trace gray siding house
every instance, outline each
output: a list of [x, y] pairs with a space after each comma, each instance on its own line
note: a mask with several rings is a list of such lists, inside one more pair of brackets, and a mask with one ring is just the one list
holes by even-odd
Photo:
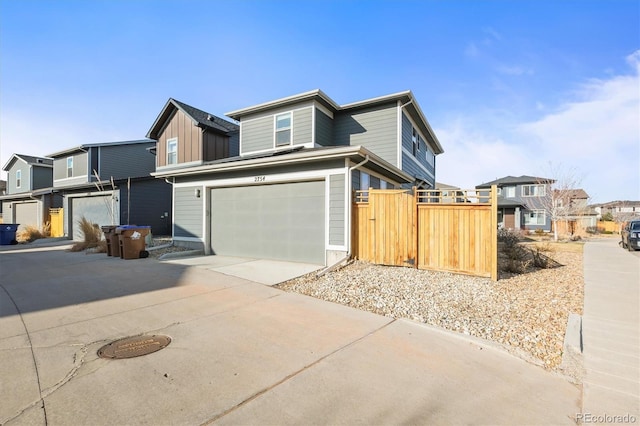
[[[200, 140], [177, 136], [178, 154], [173, 164], [162, 163], [160, 153], [155, 176], [173, 183], [173, 238], [176, 243], [203, 249], [206, 253], [294, 261], [325, 265], [333, 264], [351, 254], [351, 209], [354, 190], [372, 188], [435, 187], [435, 156], [444, 151], [410, 91], [339, 106], [319, 89], [230, 112], [226, 114], [239, 125], [208, 114], [209, 120], [219, 125], [220, 129], [204, 129], [225, 137], [229, 145], [228, 155], [214, 160], [206, 160], [203, 154], [196, 158], [179, 155], [181, 150], [200, 153]], [[163, 134], [171, 127], [166, 105], [146, 137], [158, 140], [157, 151], [175, 149], [168, 141], [177, 137]], [[195, 118], [190, 125], [205, 128]]]
[[49, 158], [32, 156], [20, 154], [14, 154], [4, 166], [3, 170], [7, 172], [6, 194], [0, 196], [1, 210], [4, 223], [19, 223], [21, 229], [27, 226], [34, 226], [41, 229], [48, 220], [49, 208], [61, 207], [62, 199], [51, 191], [53, 171], [53, 160]]
[[62, 206], [65, 213], [64, 233], [71, 239], [77, 240], [83, 238], [76, 223], [83, 217], [101, 226], [110, 225], [133, 224], [151, 226], [152, 232], [157, 235], [165, 235], [170, 234], [172, 194], [171, 186], [162, 180], [155, 179], [149, 174], [156, 170], [156, 161], [152, 151], [157, 143], [153, 140], [141, 140], [85, 144], [51, 154], [53, 161], [53, 191], [63, 196]]
[[498, 189], [498, 220], [499, 226], [508, 229], [534, 230], [540, 229], [549, 233], [552, 229], [551, 219], [545, 208], [547, 201], [551, 196], [551, 185], [556, 181], [552, 179], [524, 175], [518, 177], [508, 176], [476, 186], [476, 189], [484, 189], [496, 185]]

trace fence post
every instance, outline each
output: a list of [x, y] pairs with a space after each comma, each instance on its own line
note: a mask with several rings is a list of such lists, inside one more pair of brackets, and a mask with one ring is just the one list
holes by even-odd
[[497, 252], [498, 248], [497, 239], [497, 224], [498, 226], [497, 217], [497, 185], [491, 185], [491, 194], [490, 198], [491, 202], [491, 245], [492, 243], [491, 252], [491, 281], [498, 281], [498, 261]]
[[419, 230], [418, 225], [418, 205], [417, 200], [418, 198], [417, 187], [413, 185], [412, 190], [413, 194], [412, 201], [412, 226], [411, 230], [413, 237], [413, 242], [412, 240], [413, 247], [413, 251], [414, 259], [413, 266], [416, 270], [418, 268], [418, 264], [419, 258], [418, 251], [419, 247], [418, 240], [418, 234]]

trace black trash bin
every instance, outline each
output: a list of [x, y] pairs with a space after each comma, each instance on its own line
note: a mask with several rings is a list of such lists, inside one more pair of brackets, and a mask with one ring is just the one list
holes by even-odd
[[13, 245], [17, 244], [16, 235], [17, 230], [20, 224], [0, 224], [0, 245]]

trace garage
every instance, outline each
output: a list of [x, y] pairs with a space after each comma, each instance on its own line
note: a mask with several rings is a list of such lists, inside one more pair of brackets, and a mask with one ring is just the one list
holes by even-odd
[[29, 225], [34, 226], [39, 228], [41, 224], [38, 222], [40, 222], [38, 214], [38, 204], [35, 200], [34, 202], [30, 202], [18, 203], [13, 204], [14, 211], [15, 223], [20, 224], [20, 229], [24, 228], [24, 227]]
[[91, 222], [102, 226], [104, 225], [119, 224], [118, 214], [115, 215], [117, 221], [113, 222], [111, 211], [118, 212], [118, 208], [117, 203], [113, 201], [111, 195], [98, 195], [100, 196], [80, 197], [71, 197], [70, 200], [71, 215], [70, 232], [74, 240], [83, 240], [83, 235], [79, 228], [78, 223], [83, 216]]
[[325, 264], [325, 181], [315, 181], [241, 187], [211, 188], [211, 246], [214, 254], [244, 257], [272, 259], [320, 264]]

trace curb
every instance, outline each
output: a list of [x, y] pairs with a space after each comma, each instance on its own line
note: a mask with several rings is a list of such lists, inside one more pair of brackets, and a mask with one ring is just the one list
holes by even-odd
[[163, 254], [162, 256], [158, 257], [158, 260], [166, 260], [174, 258], [193, 256], [200, 256], [204, 255], [204, 251], [202, 250], [189, 250], [187, 251], [183, 251]]

